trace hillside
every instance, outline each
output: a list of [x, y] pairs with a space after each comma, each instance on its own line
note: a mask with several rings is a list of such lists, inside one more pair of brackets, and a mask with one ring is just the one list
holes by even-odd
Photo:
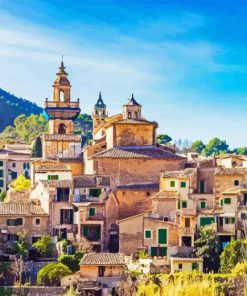
[[34, 103], [24, 99], [16, 97], [15, 95], [11, 94], [0, 88], [0, 119], [1, 117], [0, 124], [0, 132], [2, 132], [7, 126], [12, 125], [13, 125], [15, 118], [19, 116], [21, 114], [29, 115], [33, 113], [34, 114], [38, 114], [42, 113], [42, 108], [41, 108]]

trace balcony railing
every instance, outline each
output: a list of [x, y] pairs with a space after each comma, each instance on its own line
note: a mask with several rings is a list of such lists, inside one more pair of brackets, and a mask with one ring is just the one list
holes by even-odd
[[79, 98], [78, 101], [70, 102], [63, 102], [49, 101], [45, 101], [45, 108], [50, 108], [48, 107], [53, 108], [79, 108], [80, 105]]

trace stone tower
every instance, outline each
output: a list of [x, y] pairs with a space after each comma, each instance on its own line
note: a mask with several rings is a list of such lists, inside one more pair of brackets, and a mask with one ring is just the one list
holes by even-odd
[[74, 121], [80, 113], [79, 105], [80, 105], [79, 99], [73, 102], [71, 100], [71, 86], [70, 82], [67, 77], [68, 75], [65, 70], [63, 62], [62, 62], [53, 85], [53, 97], [50, 101], [46, 98], [44, 113], [49, 122], [49, 130], [47, 135], [43, 135], [43, 158], [49, 158], [53, 159], [60, 158], [76, 158], [81, 152], [81, 135], [74, 135]]
[[124, 105], [123, 106], [123, 118], [126, 119], [137, 119], [137, 120], [142, 118], [142, 113], [141, 115], [142, 107], [139, 103], [138, 104], [132, 93], [132, 95], [128, 102]]
[[100, 125], [105, 123], [105, 118], [108, 117], [108, 114], [106, 106], [103, 101], [101, 94], [101, 91], [99, 94], [99, 97], [96, 104], [94, 105], [93, 118], [93, 129], [97, 128]]

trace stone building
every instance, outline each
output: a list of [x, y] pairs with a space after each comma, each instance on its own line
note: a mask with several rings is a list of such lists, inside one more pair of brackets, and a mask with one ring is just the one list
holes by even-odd
[[53, 85], [53, 97], [51, 101], [46, 98], [45, 107], [45, 115], [49, 122], [49, 130], [48, 134], [44, 134], [42, 138], [43, 152], [43, 158], [46, 159], [58, 159], [56, 158], [73, 159], [79, 157], [81, 154], [81, 135], [76, 135], [74, 132], [74, 121], [81, 111], [79, 107], [80, 103], [78, 98], [76, 101], [71, 101], [71, 86], [70, 82], [67, 77], [68, 75], [62, 62], [58, 72], [57, 77]]

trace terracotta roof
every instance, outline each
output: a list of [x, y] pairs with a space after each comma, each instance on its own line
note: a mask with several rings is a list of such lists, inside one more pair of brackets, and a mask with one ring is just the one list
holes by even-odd
[[151, 197], [151, 199], [159, 199], [157, 200], [164, 199], [177, 199], [181, 196], [180, 195], [178, 192], [174, 191], [159, 191], [159, 192]]
[[38, 166], [35, 169], [36, 173], [38, 171], [46, 171], [44, 172], [51, 171], [71, 171], [71, 169], [68, 165], [64, 164], [42, 164]]
[[44, 139], [47, 140], [51, 140], [49, 141], [55, 140], [53, 141], [59, 140], [64, 141], [62, 140], [71, 141], [76, 141], [80, 142], [81, 140], [81, 135], [67, 134], [44, 134]]
[[197, 169], [195, 168], [186, 168], [186, 169], [178, 171], [167, 171], [163, 172], [162, 176], [165, 177], [169, 177], [182, 178], [186, 178], [191, 175], [197, 172]]
[[0, 202], [0, 215], [47, 215], [47, 213], [42, 209], [40, 205], [37, 205], [30, 202], [14, 203], [8, 203]]
[[84, 175], [80, 176], [75, 176], [73, 179], [73, 184], [74, 188], [90, 187], [109, 186], [110, 186], [110, 176]]
[[88, 253], [84, 255], [80, 262], [80, 265], [125, 265], [125, 262], [123, 254], [119, 253]]
[[143, 118], [137, 118], [133, 119], [124, 119], [117, 121], [113, 122], [115, 125], [115, 123], [120, 124], [130, 124], [128, 123], [135, 124], [152, 124], [157, 125], [157, 122], [153, 121], [149, 121]]
[[155, 191], [159, 190], [159, 183], [144, 183], [142, 184], [133, 184], [123, 185], [117, 186], [117, 189], [121, 189], [134, 190], [157, 190]]
[[102, 152], [100, 152], [92, 156], [92, 157], [99, 158], [138, 158], [157, 159], [167, 159], [180, 160], [185, 159], [169, 151], [166, 151], [158, 148], [152, 147], [141, 147], [137, 146], [139, 147], [119, 147], [111, 148]]
[[72, 180], [40, 180], [41, 183], [46, 187], [60, 187], [65, 188], [72, 187], [73, 185], [73, 184]]

